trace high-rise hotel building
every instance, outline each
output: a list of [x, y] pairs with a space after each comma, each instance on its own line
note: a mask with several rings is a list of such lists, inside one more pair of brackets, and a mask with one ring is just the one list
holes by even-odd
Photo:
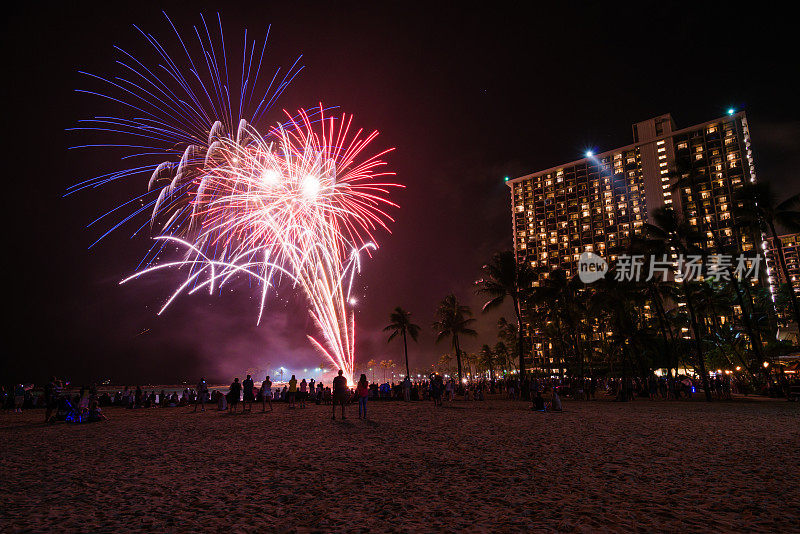
[[[792, 287], [796, 294], [800, 295], [800, 233], [793, 233], [779, 236], [786, 265]], [[781, 285], [788, 282], [779, 263], [779, 254], [773, 237], [767, 238], [768, 248], [767, 260], [770, 267], [770, 285]]]
[[[707, 231], [708, 246], [714, 247], [714, 236], [726, 242], [741, 238], [743, 250], [753, 249], [752, 240], [746, 236], [738, 236], [732, 221], [732, 199], [734, 192], [747, 181], [755, 181], [748, 123], [744, 112], [729, 110], [729, 115], [678, 130], [670, 114], [633, 124], [633, 144], [596, 154], [588, 152], [584, 158], [509, 180], [516, 257], [519, 263], [528, 262], [532, 267], [549, 269], [563, 268], [570, 277], [575, 275], [580, 254], [587, 250], [604, 257], [610, 256], [607, 251], [624, 244], [634, 235], [642, 233], [650, 213], [660, 206], [670, 206], [682, 213], [689, 223]], [[692, 172], [699, 198], [693, 198], [690, 187], [675, 188], [677, 181]], [[543, 362], [544, 350], [534, 342], [534, 367]], [[527, 315], [529, 307], [523, 302], [523, 314]], [[704, 212], [705, 225], [699, 219]], [[527, 335], [531, 328], [526, 324]]]

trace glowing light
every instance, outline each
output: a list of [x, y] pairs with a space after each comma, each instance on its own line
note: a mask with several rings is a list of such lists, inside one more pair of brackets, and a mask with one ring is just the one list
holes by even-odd
[[311, 174], [305, 176], [303, 180], [301, 185], [302, 191], [306, 198], [312, 200], [316, 199], [320, 191], [320, 180], [315, 176]]
[[261, 177], [263, 184], [269, 187], [273, 187], [279, 184], [280, 180], [280, 174], [273, 169], [269, 168], [264, 170]]
[[352, 296], [349, 300], [349, 303], [352, 305], [356, 305], [358, 301], [354, 298]]
[[510, 178], [508, 177], [510, 176], [505, 176], [504, 179], [505, 182], [508, 182]]
[[736, 369], [736, 371], [741, 371], [741, 366], [737, 366]]
[[594, 156], [594, 152], [592, 150], [588, 150], [585, 152], [585, 156], [589, 158], [593, 156]]
[[735, 109], [733, 108], [729, 108], [727, 111], [728, 115], [734, 115], [735, 113]]
[[764, 361], [762, 365], [763, 365], [764, 368], [768, 368], [769, 366], [769, 362], [765, 361]]

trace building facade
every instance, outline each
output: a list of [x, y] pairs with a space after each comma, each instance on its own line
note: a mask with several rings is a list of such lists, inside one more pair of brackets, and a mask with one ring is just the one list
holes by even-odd
[[[779, 236], [791, 284], [796, 294], [800, 295], [800, 233], [793, 233]], [[784, 285], [787, 281], [779, 262], [779, 257], [776, 245], [773, 238], [769, 237], [767, 241], [768, 250], [767, 259], [769, 267], [770, 285]]]
[[[741, 240], [741, 250], [752, 250], [755, 246], [753, 236], [740, 235], [733, 223], [733, 196], [747, 181], [756, 182], [746, 113], [730, 110], [729, 115], [678, 130], [670, 114], [666, 114], [633, 124], [633, 144], [596, 154], [589, 153], [581, 159], [509, 180], [515, 252], [518, 264], [526, 263], [542, 271], [545, 278], [552, 269], [562, 268], [569, 278], [575, 275], [580, 254], [589, 251], [613, 261], [615, 257], [610, 251], [629, 242], [632, 236], [644, 234], [644, 226], [655, 209], [664, 206], [672, 207], [705, 236], [709, 248]], [[546, 366], [546, 349], [533, 339], [533, 367]], [[523, 302], [523, 315], [529, 316], [532, 308]], [[525, 333], [531, 337], [530, 325], [526, 320]]]

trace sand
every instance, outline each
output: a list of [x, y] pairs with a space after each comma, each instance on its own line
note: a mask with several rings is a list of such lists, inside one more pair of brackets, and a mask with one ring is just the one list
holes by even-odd
[[0, 414], [0, 531], [148, 531], [171, 532], [208, 531], [495, 531], [782, 531], [800, 531], [800, 405], [783, 401], [685, 402], [565, 402], [566, 413], [554, 414], [531, 413], [527, 404], [501, 400], [458, 402], [435, 409], [431, 403], [370, 402], [370, 422], [360, 421], [353, 405], [347, 421], [331, 421], [328, 406], [292, 410], [277, 404], [274, 412], [231, 416], [214, 410], [196, 414], [184, 409], [105, 410], [110, 420], [102, 424], [44, 426], [40, 409], [20, 415]]

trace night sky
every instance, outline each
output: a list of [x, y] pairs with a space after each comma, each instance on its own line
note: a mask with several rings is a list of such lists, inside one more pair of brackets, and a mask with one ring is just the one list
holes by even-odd
[[382, 329], [395, 305], [408, 309], [422, 329], [420, 343], [409, 346], [412, 367], [425, 368], [450, 348], [446, 342], [436, 346], [430, 326], [437, 301], [451, 291], [475, 309], [480, 337], [465, 343], [468, 351], [496, 341], [494, 323], [505, 310], [483, 316], [471, 286], [491, 253], [511, 247], [511, 220], [505, 175], [516, 176], [580, 158], [588, 148], [600, 151], [631, 143], [631, 123], [671, 111], [679, 128], [720, 116], [730, 107], [748, 111], [758, 178], [774, 182], [783, 197], [800, 191], [796, 163], [800, 157], [800, 118], [797, 111], [797, 33], [792, 20], [769, 9], [768, 3], [643, 3], [553, 8], [551, 2], [525, 12], [493, 1], [475, 9], [405, 3], [263, 2], [18, 3], [3, 19], [4, 99], [4, 202], [6, 319], [0, 380], [39, 381], [53, 372], [80, 381], [111, 378], [116, 382], [171, 382], [196, 379], [200, 373], [217, 382], [257, 369], [314, 367], [322, 360], [304, 338], [313, 328], [300, 299], [288, 294], [272, 302], [260, 327], [255, 326], [257, 305], [244, 284], [221, 295], [198, 294], [180, 299], [159, 318], [155, 314], [179, 278], [163, 273], [121, 287], [118, 280], [132, 272], [150, 244], [146, 234], [130, 239], [133, 227], [124, 227], [90, 251], [86, 248], [103, 232], [85, 226], [98, 215], [145, 190], [147, 176], [132, 178], [104, 189], [62, 198], [67, 186], [124, 165], [110, 152], [67, 149], [87, 140], [65, 129], [102, 111], [98, 99], [73, 92], [87, 84], [76, 71], [115, 74], [113, 45], [146, 52], [133, 23], [171, 43], [162, 8], [188, 34], [202, 12], [211, 19], [220, 11], [230, 46], [238, 46], [245, 28], [259, 36], [272, 24], [266, 64], [287, 66], [301, 53], [305, 67], [268, 117], [277, 121], [281, 108], [314, 107], [319, 101], [355, 115], [359, 126], [382, 132], [375, 145], [397, 148], [387, 159], [405, 189], [393, 195], [399, 205], [392, 233], [379, 236], [380, 249], [366, 264], [358, 287], [357, 360], [402, 358], [402, 343], [387, 344]]

